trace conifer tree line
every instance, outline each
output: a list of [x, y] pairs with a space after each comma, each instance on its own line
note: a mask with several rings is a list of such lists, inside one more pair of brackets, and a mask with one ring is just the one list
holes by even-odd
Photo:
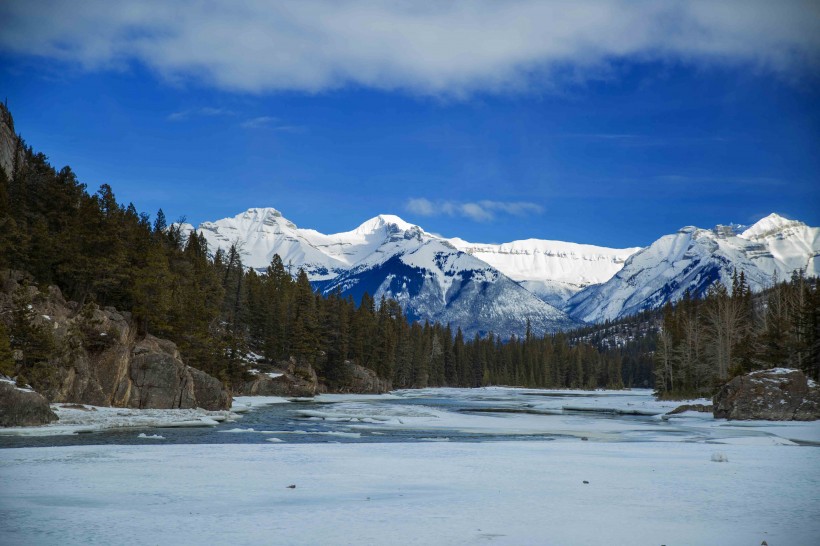
[[[312, 364], [323, 379], [331, 384], [345, 385], [345, 360], [360, 364], [397, 387], [460, 386], [507, 384], [548, 387], [624, 386], [620, 354], [611, 358], [587, 343], [574, 341], [564, 334], [538, 336], [528, 331], [524, 337], [503, 342], [492, 334], [467, 340], [460, 330], [447, 325], [409, 322], [396, 301], [364, 295], [360, 303], [333, 293], [325, 297], [315, 292], [304, 271], [289, 272], [277, 255], [264, 273], [243, 266], [241, 247], [212, 251], [202, 235], [182, 233], [177, 224], [170, 225], [161, 209], [152, 219], [132, 206], [118, 203], [110, 186], [103, 184], [95, 194], [89, 194], [68, 166], [56, 172], [43, 154], [34, 152], [20, 143], [23, 161], [16, 162], [10, 179], [0, 170], [0, 268], [29, 272], [40, 286], [56, 284], [67, 298], [86, 305], [111, 306], [131, 313], [138, 332], [174, 340], [186, 362], [231, 384], [246, 379], [247, 355], [253, 353], [274, 364], [291, 357]], [[24, 310], [26, 302], [19, 302], [21, 320], [5, 320], [0, 331], [0, 354], [6, 339], [11, 349], [27, 349], [26, 366], [43, 366], [55, 349], [42, 340], [32, 344], [36, 337], [46, 335], [28, 328]]]
[[755, 370], [784, 367], [800, 369], [816, 381], [820, 376], [820, 292], [818, 278], [805, 278], [801, 271], [796, 271], [791, 278], [757, 294], [752, 293], [742, 272], [733, 276], [731, 292], [721, 283], [713, 284], [703, 299], [695, 299], [688, 294], [676, 305], [667, 305], [663, 310], [663, 325], [658, 336], [655, 357], [656, 388], [661, 394], [674, 397], [710, 395], [716, 387], [732, 377]]
[[[10, 178], [0, 168], [0, 268], [29, 272], [39, 286], [56, 285], [82, 309], [95, 305], [130, 311], [139, 335], [151, 334], [175, 341], [185, 362], [217, 377], [229, 385], [247, 380], [248, 355], [259, 355], [252, 362], [273, 365], [292, 358], [311, 364], [328, 385], [344, 389], [351, 361], [372, 370], [381, 378], [391, 380], [393, 387], [512, 385], [551, 388], [656, 387], [664, 394], [707, 393], [722, 378], [757, 367], [795, 364], [817, 377], [817, 281], [798, 277], [762, 295], [753, 296], [741, 277], [731, 294], [716, 286], [703, 302], [688, 298], [676, 306], [573, 332], [542, 335], [529, 329], [521, 337], [505, 340], [491, 334], [466, 340], [461, 330], [448, 325], [410, 322], [396, 301], [364, 295], [359, 303], [337, 293], [325, 295], [315, 292], [304, 271], [290, 272], [277, 255], [261, 273], [243, 265], [241, 248], [209, 249], [203, 235], [181, 232], [178, 224], [170, 225], [161, 210], [152, 218], [118, 202], [108, 184], [90, 195], [68, 166], [55, 171], [44, 156], [20, 144], [22, 161], [16, 161]], [[49, 334], [32, 326], [22, 297], [13, 316], [0, 319], [0, 367], [34, 378], [63, 349], [50, 344]], [[7, 355], [21, 349], [26, 357], [14, 365]]]

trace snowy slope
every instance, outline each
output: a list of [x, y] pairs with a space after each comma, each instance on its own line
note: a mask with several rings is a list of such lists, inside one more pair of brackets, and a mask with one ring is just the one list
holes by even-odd
[[628, 257], [640, 250], [640, 247], [619, 249], [549, 240], [530, 239], [501, 244], [470, 243], [458, 238], [447, 239], [458, 249], [482, 260], [500, 271], [552, 305], [562, 307], [572, 295], [589, 285], [602, 283], [608, 280], [620, 270]]
[[382, 251], [324, 286], [326, 294], [338, 289], [359, 299], [366, 290], [378, 300], [383, 296], [397, 300], [411, 318], [451, 324], [453, 328], [460, 327], [467, 336], [492, 332], [506, 338], [524, 334], [528, 320], [537, 335], [578, 325], [563, 312], [543, 301], [491, 266], [452, 247], [448, 242], [418, 233], [414, 238], [408, 230], [407, 239], [386, 244]]
[[649, 246], [630, 257], [623, 268], [607, 282], [586, 288], [571, 298], [565, 309], [574, 317], [587, 322], [608, 320], [635, 313], [644, 309], [660, 307], [668, 301], [678, 301], [688, 289], [694, 295], [702, 295], [714, 281], [719, 280], [730, 287], [733, 273], [743, 271], [752, 290], [757, 291], [769, 286], [777, 279], [787, 279], [796, 269], [804, 269], [809, 276], [819, 275], [818, 256], [820, 252], [820, 228], [816, 228], [772, 214], [738, 235], [720, 226], [713, 230], [685, 227], [675, 234], [662, 237]]
[[213, 222], [203, 222], [197, 230], [203, 234], [212, 250], [219, 248], [226, 250], [233, 244], [237, 244], [241, 252], [244, 265], [258, 269], [263, 269], [269, 265], [274, 254], [279, 254], [284, 264], [293, 268], [303, 267], [316, 279], [331, 278], [349, 265], [337, 257], [323, 251], [315, 246], [313, 234], [308, 230], [301, 230], [294, 224], [282, 216], [280, 212], [272, 208], [252, 208], [232, 218], [228, 218]]
[[741, 238], [763, 245], [764, 250], [750, 255], [751, 260], [761, 269], [771, 275], [777, 274], [778, 279], [788, 279], [792, 272], [798, 269], [804, 270], [807, 276], [820, 276], [820, 228], [808, 226], [801, 222], [787, 219], [775, 214], [771, 214], [740, 234]]

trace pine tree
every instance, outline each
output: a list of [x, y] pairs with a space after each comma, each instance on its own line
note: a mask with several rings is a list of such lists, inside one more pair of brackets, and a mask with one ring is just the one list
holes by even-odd
[[315, 296], [305, 271], [300, 268], [297, 277], [294, 298], [292, 304], [292, 321], [293, 327], [291, 335], [291, 341], [292, 355], [309, 363], [313, 362], [318, 352], [318, 321]]
[[16, 376], [16, 368], [11, 347], [11, 342], [5, 325], [0, 321], [0, 374], [10, 377]]

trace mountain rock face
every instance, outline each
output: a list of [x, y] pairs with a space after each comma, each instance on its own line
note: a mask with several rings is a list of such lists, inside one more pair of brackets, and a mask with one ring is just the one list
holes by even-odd
[[820, 228], [815, 228], [771, 214], [739, 234], [724, 225], [711, 230], [688, 227], [682, 228], [678, 233], [665, 236], [631, 256], [620, 271], [604, 283], [587, 287], [570, 299], [565, 309], [574, 318], [587, 322], [598, 322], [630, 315], [645, 309], [659, 308], [667, 302], [680, 300], [688, 289], [693, 296], [702, 296], [713, 282], [720, 281], [730, 288], [733, 274], [743, 272], [752, 290], [757, 291], [772, 285], [775, 281], [788, 279], [796, 270], [803, 270], [807, 276], [817, 276], [820, 272]]

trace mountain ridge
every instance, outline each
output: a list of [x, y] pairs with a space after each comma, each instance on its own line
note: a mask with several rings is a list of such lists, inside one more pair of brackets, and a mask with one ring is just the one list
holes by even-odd
[[621, 270], [605, 283], [590, 286], [571, 297], [565, 308], [571, 316], [586, 322], [597, 322], [614, 319], [646, 309], [657, 308], [667, 302], [680, 300], [687, 290], [695, 297], [701, 296], [713, 282], [719, 281], [731, 289], [732, 275], [742, 272], [751, 289], [757, 292], [779, 280], [786, 279], [799, 270], [812, 277], [820, 275], [820, 229], [772, 213], [739, 234], [727, 226], [717, 226], [711, 230], [688, 226], [673, 234], [663, 236], [628, 259]]
[[[733, 273], [742, 271], [755, 292], [802, 269], [810, 276], [820, 275], [820, 229], [772, 213], [751, 226], [719, 225], [710, 230], [688, 225], [671, 234], [662, 236], [646, 247], [618, 248], [533, 238], [503, 243], [473, 243], [457, 237], [448, 238], [433, 234], [395, 215], [379, 214], [350, 230], [329, 235], [297, 226], [273, 207], [249, 209], [233, 217], [200, 224], [199, 229], [187, 223], [182, 230], [198, 229], [213, 249], [239, 244], [246, 265], [262, 271], [278, 253], [288, 269], [303, 268], [314, 285], [325, 293], [336, 291], [360, 297], [363, 292], [397, 299], [412, 318], [462, 325], [471, 333], [520, 335], [527, 321], [544, 331], [555, 331], [585, 322], [598, 322], [631, 314], [680, 299], [686, 291], [701, 296], [715, 280], [730, 286]], [[481, 298], [506, 298], [517, 305], [481, 302]], [[494, 317], [495, 322], [476, 319], [475, 313]]]

